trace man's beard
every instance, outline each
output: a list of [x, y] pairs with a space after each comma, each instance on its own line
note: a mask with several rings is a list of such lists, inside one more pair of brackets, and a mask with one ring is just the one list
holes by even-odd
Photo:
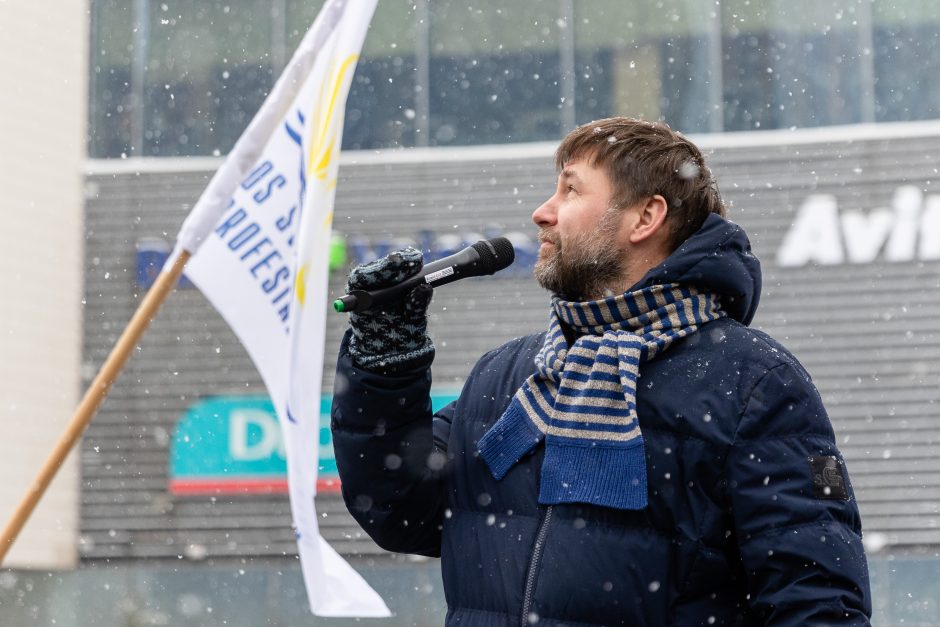
[[558, 234], [541, 229], [540, 240], [547, 240], [553, 244], [553, 250], [545, 256], [540, 256], [534, 267], [534, 275], [538, 283], [544, 288], [566, 300], [577, 301], [598, 299], [624, 288], [621, 284], [627, 263], [625, 251], [621, 250], [616, 241], [621, 214], [619, 210], [609, 209], [592, 232], [578, 235], [568, 239], [563, 246]]

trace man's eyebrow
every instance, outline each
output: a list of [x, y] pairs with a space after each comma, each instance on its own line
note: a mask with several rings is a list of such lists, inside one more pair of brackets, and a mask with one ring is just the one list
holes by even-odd
[[560, 172], [559, 178], [563, 179], [567, 179], [576, 181], [580, 181], [580, 179], [575, 171], [566, 168]]

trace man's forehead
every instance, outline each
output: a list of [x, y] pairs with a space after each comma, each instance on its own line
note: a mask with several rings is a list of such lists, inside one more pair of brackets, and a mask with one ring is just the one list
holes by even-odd
[[568, 157], [562, 164], [562, 171], [573, 166], [578, 166], [580, 167], [593, 165], [593, 159], [591, 155], [587, 155], [580, 153]]
[[571, 165], [580, 169], [589, 168], [593, 169], [598, 167], [598, 153], [596, 149], [591, 148], [589, 149], [583, 149], [568, 155], [566, 159], [561, 164], [561, 172], [571, 169]]
[[595, 170], [603, 170], [596, 165], [592, 160], [581, 156], [575, 156], [564, 163], [558, 177], [564, 179], [579, 178], [583, 178], [585, 174]]

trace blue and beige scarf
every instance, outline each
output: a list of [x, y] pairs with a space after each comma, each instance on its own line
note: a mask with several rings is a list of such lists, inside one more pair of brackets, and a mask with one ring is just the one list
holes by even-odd
[[[639, 366], [666, 350], [671, 343], [696, 331], [702, 325], [723, 316], [716, 296], [676, 284], [658, 285], [596, 301], [571, 302], [553, 298], [548, 332], [542, 349], [535, 358], [536, 372], [523, 383], [503, 415], [479, 441], [479, 451], [496, 479], [502, 479], [517, 461], [544, 439], [546, 447], [541, 473], [540, 504], [585, 503], [630, 510], [644, 509], [647, 503], [646, 463], [643, 441], [636, 412], [636, 395]], [[578, 339], [569, 347], [561, 323], [573, 329]]]

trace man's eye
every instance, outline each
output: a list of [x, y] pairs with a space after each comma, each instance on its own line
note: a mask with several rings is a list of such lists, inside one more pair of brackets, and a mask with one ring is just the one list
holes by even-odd
[[576, 192], [575, 188], [573, 186], [569, 185], [567, 186], [567, 190], [570, 194], [572, 192]]

